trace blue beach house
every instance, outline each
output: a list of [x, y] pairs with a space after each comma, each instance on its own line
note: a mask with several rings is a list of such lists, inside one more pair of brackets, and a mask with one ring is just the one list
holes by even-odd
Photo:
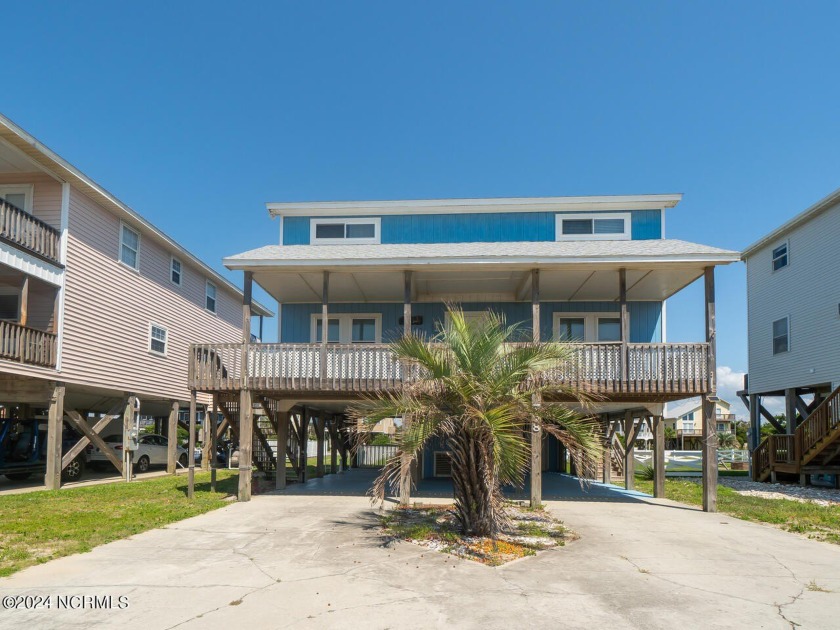
[[[665, 237], [665, 214], [679, 204], [682, 195], [654, 195], [337, 202], [271, 203], [266, 207], [280, 229], [277, 242], [224, 259], [227, 268], [244, 271], [246, 287], [255, 281], [279, 302], [278, 344], [203, 344], [194, 350], [193, 387], [249, 406], [242, 393], [276, 407], [278, 417], [291, 417], [287, 440], [304, 437], [298, 428], [326, 417], [320, 432], [325, 434], [350, 402], [372, 392], [398, 387], [405, 375], [388, 351], [387, 342], [409, 330], [433, 334], [449, 303], [458, 303], [472, 318], [490, 311], [504, 313], [508, 322], [537, 328], [540, 339], [574, 341], [577, 355], [575, 373], [559, 377], [600, 397], [592, 412], [603, 418], [605, 441], [604, 477], [609, 478], [616, 433], [636, 432], [662, 415], [664, 402], [714, 394], [714, 267], [738, 261], [739, 253]], [[711, 315], [706, 337], [694, 343], [666, 343], [666, 300], [699, 278], [705, 278], [706, 300], [697, 306]], [[421, 456], [416, 477], [445, 476], [448, 471], [446, 445], [439, 443]], [[566, 457], [552, 437], [542, 439], [542, 469], [562, 470]], [[627, 453], [614, 466], [621, 469]]]

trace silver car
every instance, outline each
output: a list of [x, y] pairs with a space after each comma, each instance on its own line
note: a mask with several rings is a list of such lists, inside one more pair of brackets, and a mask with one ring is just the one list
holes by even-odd
[[[168, 439], [164, 436], [153, 434], [143, 434], [138, 441], [138, 449], [134, 451], [133, 458], [134, 472], [139, 473], [148, 471], [151, 466], [166, 465], [168, 454]], [[122, 434], [116, 434], [104, 438], [104, 441], [110, 445], [121, 455], [123, 448]], [[176, 461], [183, 467], [188, 467], [188, 450], [178, 446], [176, 450]], [[90, 454], [90, 462], [95, 464], [108, 462], [107, 458], [101, 450], [95, 447]]]

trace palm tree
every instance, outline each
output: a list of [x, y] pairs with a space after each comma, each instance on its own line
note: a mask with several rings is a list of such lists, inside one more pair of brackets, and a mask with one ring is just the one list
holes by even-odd
[[501, 487], [510, 484], [522, 486], [530, 460], [530, 437], [532, 430], [543, 430], [554, 436], [567, 448], [583, 478], [591, 471], [602, 449], [598, 422], [573, 410], [570, 406], [550, 401], [559, 397], [586, 404], [586, 396], [539, 377], [545, 370], [570, 369], [571, 348], [559, 343], [518, 342], [526, 331], [517, 326], [507, 326], [503, 316], [492, 314], [478, 320], [467, 320], [460, 309], [450, 307], [446, 322], [431, 339], [421, 335], [409, 334], [390, 344], [395, 355], [409, 370], [417, 370], [418, 378], [395, 394], [385, 394], [358, 404], [349, 410], [352, 418], [371, 424], [392, 416], [406, 419], [397, 437], [398, 452], [383, 469], [370, 491], [373, 500], [383, 500], [387, 487], [398, 480], [404, 454], [414, 460], [427, 442], [435, 437], [446, 440], [451, 450], [451, 463], [456, 515], [465, 534], [495, 537], [506, 524]]
[[724, 448], [735, 448], [737, 445], [737, 437], [733, 434], [729, 432], [718, 432], [717, 434], [718, 446]]

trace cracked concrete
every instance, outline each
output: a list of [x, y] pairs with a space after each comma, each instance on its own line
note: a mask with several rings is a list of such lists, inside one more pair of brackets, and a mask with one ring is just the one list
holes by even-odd
[[[487, 629], [499, 627], [636, 628], [710, 627], [721, 628], [833, 628], [840, 617], [840, 548], [722, 515], [708, 515], [690, 507], [597, 487], [585, 495], [573, 480], [546, 474], [544, 481], [549, 508], [582, 536], [579, 541], [494, 569], [402, 542], [386, 548], [376, 529], [378, 508], [372, 508], [362, 493], [372, 479], [369, 471], [355, 471], [220, 509], [220, 510], [26, 570], [0, 581], [0, 595], [127, 595], [131, 605], [125, 610], [0, 610], [0, 628], [94, 628], [123, 627], [205, 629], [249, 626], [253, 628], [420, 628], [446, 626]], [[824, 590], [808, 589], [815, 582]]]

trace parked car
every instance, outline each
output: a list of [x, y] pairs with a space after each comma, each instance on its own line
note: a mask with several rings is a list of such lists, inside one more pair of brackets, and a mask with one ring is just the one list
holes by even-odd
[[[46, 470], [47, 422], [34, 419], [18, 419], [2, 418], [0, 422], [0, 475], [4, 475], [11, 480], [24, 480], [35, 474], [45, 475]], [[83, 475], [88, 459], [87, 453], [83, 450], [62, 472], [62, 476], [65, 481], [76, 481]], [[74, 431], [65, 426], [62, 438], [62, 452], [65, 453], [82, 438]]]
[[[134, 451], [133, 459], [134, 469], [137, 473], [146, 472], [151, 466], [166, 465], [168, 454], [168, 439], [164, 436], [153, 434], [143, 434], [138, 441], [138, 449]], [[98, 466], [105, 464], [109, 461], [99, 448], [93, 447], [89, 456], [91, 464]], [[123, 449], [123, 434], [116, 434], [105, 437], [104, 441], [121, 454]], [[177, 445], [176, 450], [176, 459], [182, 467], [188, 466], [188, 450]]]

